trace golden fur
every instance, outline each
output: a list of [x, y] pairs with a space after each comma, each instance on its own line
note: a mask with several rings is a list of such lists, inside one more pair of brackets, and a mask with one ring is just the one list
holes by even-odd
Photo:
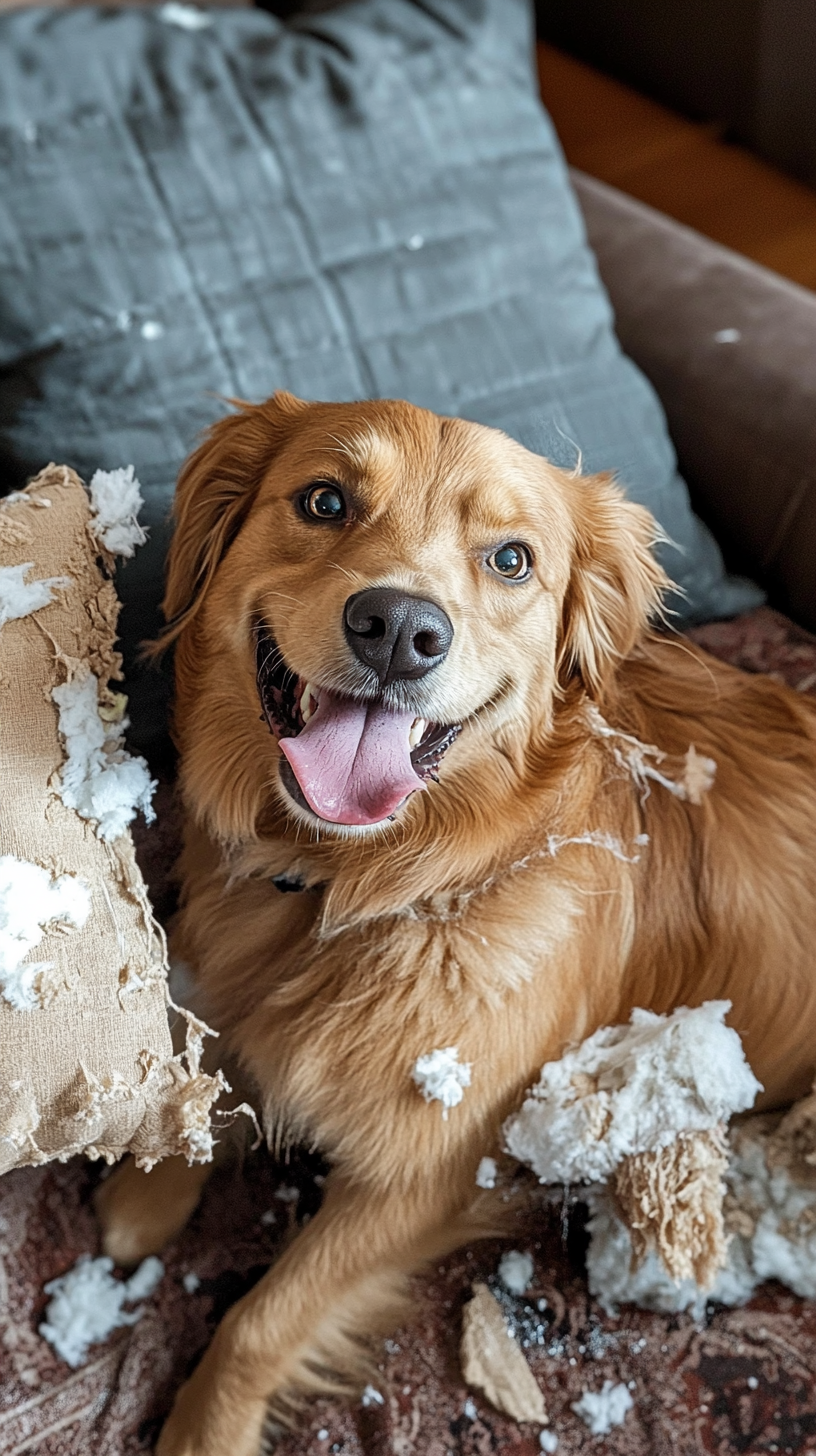
[[[285, 1420], [310, 1391], [353, 1388], [365, 1378], [366, 1340], [397, 1318], [408, 1272], [465, 1240], [500, 1226], [500, 1204], [473, 1182], [482, 1155], [497, 1152], [501, 1123], [546, 1062], [601, 1025], [625, 1021], [634, 1005], [660, 1010], [725, 997], [770, 1107], [808, 1090], [816, 1056], [816, 707], [790, 690], [725, 667], [680, 639], [649, 630], [666, 581], [652, 554], [655, 522], [604, 477], [582, 478], [557, 469], [496, 432], [393, 402], [312, 406], [282, 394], [220, 422], [181, 472], [165, 605], [176, 650], [176, 728], [188, 822], [176, 951], [196, 969], [206, 1012], [252, 1080], [274, 1143], [303, 1140], [321, 1147], [333, 1165], [322, 1209], [260, 1283], [227, 1316], [199, 1367], [180, 1393], [158, 1448], [162, 1456], [255, 1456], [268, 1407]], [[346, 597], [369, 585], [395, 586], [440, 602], [456, 628], [448, 660], [403, 693], [422, 717], [465, 725], [441, 766], [441, 782], [411, 796], [393, 822], [370, 830], [323, 828], [287, 797], [278, 780], [279, 748], [259, 714], [251, 622], [262, 613], [293, 670], [317, 684], [354, 691], [354, 666], [340, 626]], [[136, 1258], [178, 1227], [189, 1206], [166, 1163], [148, 1175], [154, 1198], [137, 1200], [145, 1175], [124, 1169], [105, 1194], [107, 1246]], [[684, 799], [652, 780], [649, 795], [621, 765], [591, 706], [616, 730], [666, 751], [665, 773], [678, 779], [689, 745], [717, 762], [713, 788]], [[410, 1070], [419, 1055], [452, 1043], [473, 1067], [472, 1085], [447, 1120], [418, 1094]], [[357, 520], [329, 530], [300, 520], [291, 499], [311, 479], [340, 480], [357, 500]], [[510, 539], [530, 543], [534, 578], [518, 586], [485, 570], [484, 551]], [[309, 889], [281, 895], [269, 881], [283, 872], [301, 875]]]

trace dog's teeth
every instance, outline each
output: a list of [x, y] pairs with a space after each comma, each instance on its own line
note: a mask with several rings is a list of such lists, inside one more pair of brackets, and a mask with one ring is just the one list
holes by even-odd
[[305, 725], [313, 715], [314, 710], [311, 705], [312, 701], [317, 699], [317, 691], [311, 683], [306, 683], [299, 705], [301, 715]]
[[427, 722], [422, 718], [415, 719], [409, 734], [409, 747], [412, 749], [418, 745], [427, 726]]

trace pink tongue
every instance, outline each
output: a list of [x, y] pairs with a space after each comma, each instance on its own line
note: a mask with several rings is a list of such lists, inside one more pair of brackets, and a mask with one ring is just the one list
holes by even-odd
[[416, 714], [408, 712], [391, 712], [376, 704], [361, 703], [322, 691], [318, 707], [298, 737], [280, 739], [280, 748], [289, 761], [306, 800], [317, 815], [331, 822], [350, 825], [374, 824], [387, 818], [411, 792], [425, 787], [410, 762], [409, 733]]

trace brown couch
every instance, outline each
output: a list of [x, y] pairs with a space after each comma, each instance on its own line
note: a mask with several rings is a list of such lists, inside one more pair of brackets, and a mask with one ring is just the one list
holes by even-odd
[[573, 176], [600, 271], [615, 309], [622, 345], [650, 379], [661, 398], [696, 509], [712, 528], [732, 567], [753, 576], [767, 589], [771, 602], [816, 632], [816, 296], [577, 171]]

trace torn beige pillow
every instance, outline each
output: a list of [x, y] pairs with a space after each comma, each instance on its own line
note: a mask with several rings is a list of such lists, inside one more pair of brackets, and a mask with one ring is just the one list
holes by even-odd
[[146, 763], [127, 754], [123, 740], [125, 698], [110, 686], [122, 677], [114, 642], [119, 605], [111, 578], [114, 553], [129, 555], [144, 538], [134, 516], [141, 498], [131, 469], [97, 474], [89, 494], [72, 470], [51, 465], [25, 490], [0, 501], [0, 1046], [0, 1171], [84, 1152], [111, 1162], [130, 1149], [145, 1168], [171, 1153], [206, 1162], [213, 1155], [210, 1110], [224, 1083], [199, 1071], [203, 1027], [188, 1015], [187, 1053], [173, 1056], [167, 1009], [166, 951], [163, 933], [154, 920], [128, 827], [138, 810], [150, 816], [151, 783]]

